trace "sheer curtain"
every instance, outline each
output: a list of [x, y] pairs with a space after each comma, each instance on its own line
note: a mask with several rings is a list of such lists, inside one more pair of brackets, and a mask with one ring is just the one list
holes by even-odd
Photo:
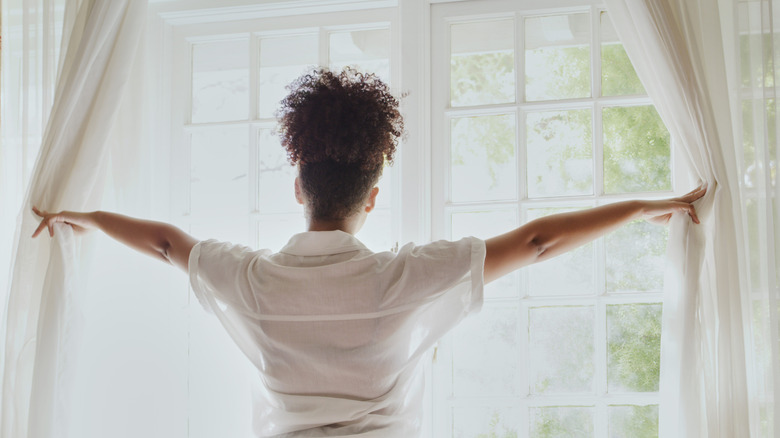
[[[762, 181], [763, 192], [754, 199], [763, 206], [762, 229], [754, 227], [749, 220], [749, 208], [745, 197], [744, 168], [738, 168], [744, 154], [740, 139], [742, 132], [735, 83], [737, 26], [728, 22], [736, 17], [738, 1], [670, 0], [606, 0], [607, 5], [628, 54], [678, 147], [683, 148], [692, 173], [710, 186], [709, 193], [697, 205], [704, 224], [693, 227], [686, 218], [678, 217], [672, 225], [668, 252], [670, 261], [665, 289], [662, 342], [660, 436], [700, 437], [777, 436], [778, 430], [771, 428], [771, 405], [773, 390], [769, 387], [778, 370], [777, 341], [775, 254], [776, 244], [772, 214], [773, 196], [768, 189], [772, 185], [766, 177]], [[766, 334], [764, 340], [773, 354], [765, 357], [763, 367], [754, 360], [755, 339], [752, 321], [760, 319]], [[749, 285], [750, 272], [757, 261], [766, 268], [762, 283], [764, 299], [755, 300], [756, 285]], [[744, 238], [757, 232], [764, 252], [758, 257], [751, 258]], [[772, 159], [765, 154], [759, 166], [768, 170]], [[762, 131], [763, 146], [755, 149], [768, 150], [768, 132]], [[759, 402], [763, 403], [763, 416], [759, 415]]]
[[52, 105], [39, 153], [17, 225], [13, 258], [13, 270], [4, 321], [2, 416], [0, 438], [68, 436], [68, 420], [75, 405], [71, 399], [80, 343], [82, 317], [80, 301], [83, 292], [78, 275], [84, 256], [79, 239], [75, 239], [69, 227], [59, 227], [55, 238], [29, 239], [38, 221], [30, 211], [32, 204], [48, 210], [90, 210], [98, 207], [102, 196], [108, 160], [108, 139], [124, 94], [144, 25], [146, 2], [127, 0], [83, 0], [67, 2], [63, 30], [62, 53]]
[[778, 151], [777, 85], [780, 81], [780, 70], [776, 67], [780, 61], [780, 0], [754, 0], [727, 3], [723, 7], [724, 27], [731, 56], [731, 93], [736, 133], [737, 161], [740, 174], [741, 212], [745, 226], [743, 234], [748, 250], [747, 260], [749, 265], [747, 274], [753, 336], [752, 354], [755, 390], [752, 395], [758, 407], [754, 421], [761, 436], [780, 437], [780, 324], [777, 317], [780, 310], [780, 190], [777, 183]]

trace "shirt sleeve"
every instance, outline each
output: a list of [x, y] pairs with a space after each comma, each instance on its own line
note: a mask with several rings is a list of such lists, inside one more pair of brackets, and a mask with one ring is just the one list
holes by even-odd
[[448, 311], [457, 313], [462, 317], [469, 313], [479, 311], [483, 302], [485, 247], [485, 241], [472, 237], [468, 237], [457, 241], [437, 241], [425, 245], [404, 247], [399, 254], [404, 262], [403, 272], [391, 291], [386, 302], [391, 302], [395, 305], [403, 305], [409, 303], [437, 302], [439, 306], [447, 307]]
[[254, 312], [258, 309], [252, 285], [252, 276], [255, 260], [263, 254], [244, 246], [212, 240], [198, 242], [191, 251], [188, 263], [188, 267], [191, 286], [196, 297], [207, 312], [215, 313], [218, 305], [244, 311]]

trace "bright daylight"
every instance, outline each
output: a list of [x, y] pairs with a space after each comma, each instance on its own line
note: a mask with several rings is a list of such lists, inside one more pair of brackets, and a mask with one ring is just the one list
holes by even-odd
[[778, 183], [777, 87], [780, 77], [780, 0], [0, 0], [0, 379], [0, 438], [258, 438], [262, 437], [485, 438], [780, 438], [780, 187]]

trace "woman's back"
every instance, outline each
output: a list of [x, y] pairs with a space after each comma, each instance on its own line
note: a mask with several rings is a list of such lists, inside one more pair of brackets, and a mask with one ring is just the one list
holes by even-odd
[[258, 437], [297, 432], [294, 436], [344, 436], [348, 424], [351, 436], [407, 436], [419, 433], [423, 384], [419, 367], [421, 358], [441, 336], [482, 303], [483, 242], [472, 238], [454, 242], [437, 242], [423, 246], [405, 245], [398, 254], [370, 252], [352, 235], [339, 231], [299, 233], [277, 254], [214, 241], [202, 242], [194, 247], [190, 259], [190, 276], [196, 294], [207, 310], [214, 312], [257, 368], [265, 389], [255, 395], [254, 428]]

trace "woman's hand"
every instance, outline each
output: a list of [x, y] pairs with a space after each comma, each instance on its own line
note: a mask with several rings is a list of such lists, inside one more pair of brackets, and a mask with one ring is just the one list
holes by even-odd
[[49, 235], [53, 237], [54, 233], [53, 225], [56, 223], [64, 223], [70, 225], [78, 235], [96, 227], [96, 225], [91, 213], [82, 213], [66, 211], [55, 213], [46, 212], [33, 207], [32, 209], [35, 214], [42, 218], [41, 222], [33, 234], [33, 238], [37, 237], [45, 228], [48, 228]]
[[647, 201], [643, 201], [643, 208], [642, 213], [646, 220], [652, 223], [666, 226], [674, 213], [687, 213], [691, 218], [694, 223], [699, 224], [700, 223], [694, 207], [692, 203], [702, 197], [707, 192], [707, 185], [703, 185], [685, 195], [675, 198], [665, 200]]

